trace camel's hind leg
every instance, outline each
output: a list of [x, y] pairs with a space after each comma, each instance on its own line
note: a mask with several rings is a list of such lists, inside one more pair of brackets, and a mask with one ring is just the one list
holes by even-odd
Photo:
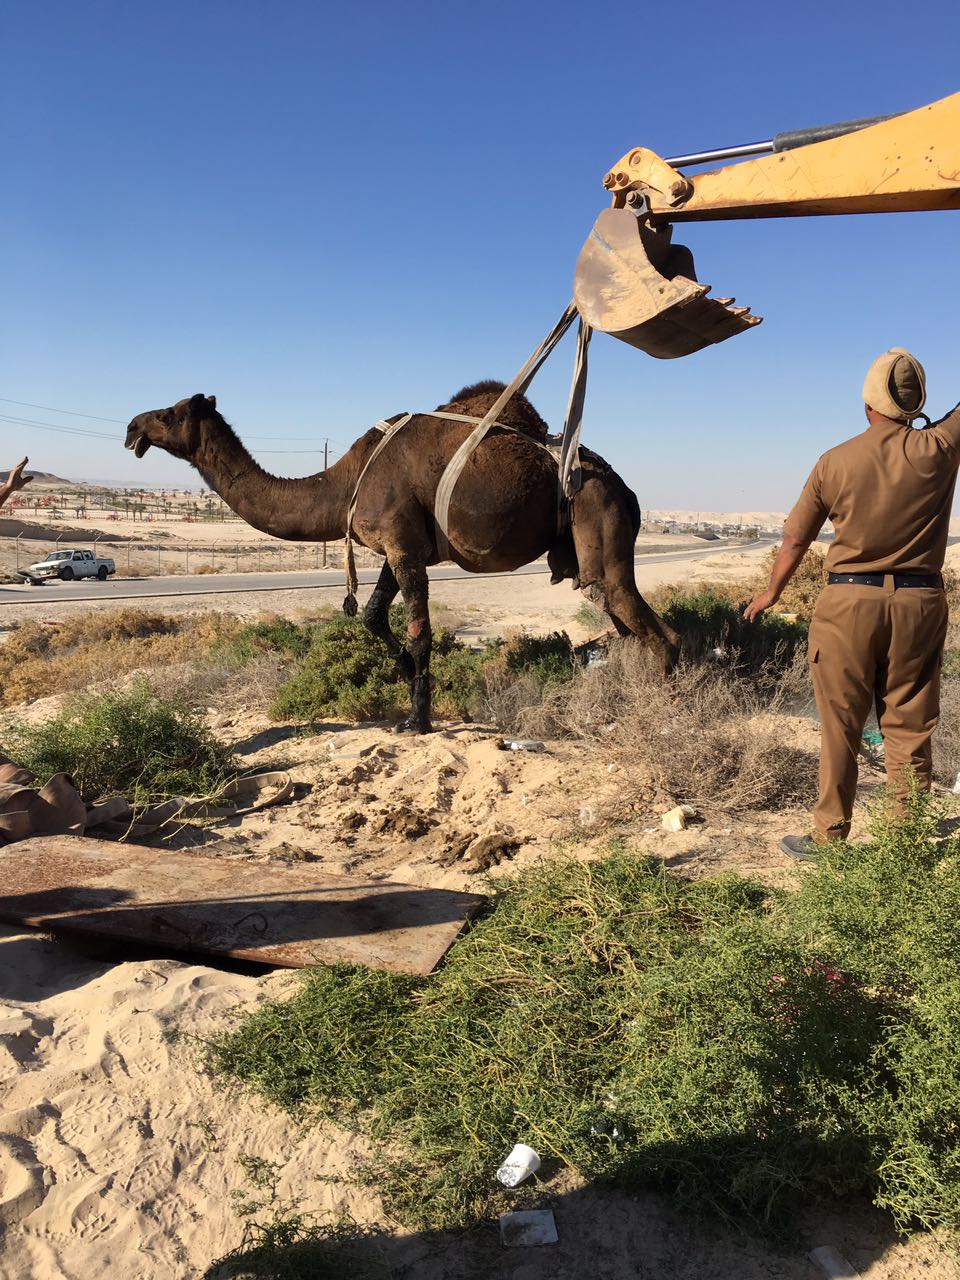
[[637, 590], [634, 568], [634, 548], [639, 525], [639, 513], [634, 495], [614, 472], [585, 468], [584, 484], [572, 503], [572, 528], [579, 566], [581, 589], [597, 583], [603, 594], [605, 607], [620, 635], [635, 635], [652, 653], [665, 673], [673, 669], [679, 656], [681, 638], [648, 604]]
[[402, 554], [393, 560], [393, 570], [403, 598], [407, 616], [405, 653], [412, 664], [410, 680], [412, 708], [410, 718], [398, 727], [402, 731], [421, 733], [431, 732], [431, 693], [429, 667], [432, 642], [432, 632], [429, 614], [429, 589], [426, 563]]

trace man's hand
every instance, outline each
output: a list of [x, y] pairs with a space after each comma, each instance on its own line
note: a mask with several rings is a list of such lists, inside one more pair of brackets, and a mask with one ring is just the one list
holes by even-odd
[[30, 483], [33, 478], [32, 476], [24, 476], [23, 472], [28, 462], [28, 458], [24, 457], [9, 473], [7, 479], [1, 487], [8, 494], [23, 488], [26, 484]]
[[10, 471], [6, 480], [0, 486], [0, 506], [2, 506], [9, 496], [14, 492], [22, 488], [32, 480], [32, 476], [23, 476], [23, 471], [29, 459], [25, 457]]
[[778, 602], [785, 588], [810, 545], [809, 541], [802, 541], [785, 532], [783, 540], [774, 564], [768, 589], [754, 597], [744, 611], [744, 619], [749, 622], [755, 622], [764, 611]]
[[761, 614], [778, 602], [779, 594], [770, 589], [754, 597], [744, 610], [744, 619], [749, 622], [757, 621]]

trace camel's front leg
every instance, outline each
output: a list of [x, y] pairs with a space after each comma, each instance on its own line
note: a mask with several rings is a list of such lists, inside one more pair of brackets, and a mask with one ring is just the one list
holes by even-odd
[[681, 647], [680, 637], [647, 603], [637, 590], [632, 572], [617, 569], [600, 580], [606, 609], [620, 636], [634, 635], [644, 646], [651, 650], [664, 674], [669, 674], [677, 664]]
[[429, 590], [426, 566], [423, 562], [416, 562], [404, 555], [394, 561], [393, 570], [406, 610], [407, 620], [405, 649], [413, 668], [410, 680], [412, 706], [410, 718], [398, 727], [400, 731], [423, 733], [431, 732], [431, 694], [429, 669], [432, 640], [428, 601]]
[[398, 664], [402, 677], [409, 682], [414, 678], [414, 665], [411, 657], [392, 631], [389, 620], [389, 610], [399, 591], [399, 584], [387, 560], [383, 565], [376, 585], [364, 609], [362, 617], [363, 623], [372, 634], [384, 642], [389, 652]]

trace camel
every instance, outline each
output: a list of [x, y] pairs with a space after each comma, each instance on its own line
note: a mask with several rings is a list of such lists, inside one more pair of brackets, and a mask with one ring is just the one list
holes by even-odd
[[[666, 674], [679, 655], [679, 637], [642, 599], [634, 578], [634, 546], [641, 519], [636, 497], [609, 465], [586, 449], [581, 452], [582, 486], [571, 503], [571, 520], [558, 536], [558, 465], [542, 446], [548, 426], [524, 395], [514, 395], [498, 418], [509, 430], [493, 429], [466, 463], [450, 503], [448, 526], [449, 558], [473, 574], [512, 571], [547, 554], [554, 583], [568, 577], [583, 590], [595, 583], [617, 632], [646, 646]], [[439, 562], [433, 500], [443, 470], [471, 429], [469, 424], [423, 415], [414, 416], [373, 460], [360, 485], [352, 528], [356, 540], [385, 558], [381, 573], [362, 615], [365, 626], [385, 643], [411, 688], [411, 714], [399, 729], [417, 733], [431, 732], [430, 652], [431, 646], [427, 567]], [[152, 445], [192, 464], [211, 488], [248, 524], [273, 536], [294, 541], [331, 541], [345, 536], [348, 507], [364, 467], [383, 435], [373, 427], [327, 470], [297, 480], [274, 477], [260, 468], [217, 409], [215, 397], [197, 394], [170, 407], [140, 413], [128, 425], [125, 444], [141, 459]], [[440, 409], [481, 418], [505, 388], [503, 383], [489, 381], [463, 388]], [[392, 633], [387, 611], [399, 592], [407, 617], [405, 644]]]
[[28, 458], [24, 457], [16, 466], [9, 471], [6, 478], [0, 485], [0, 507], [2, 507], [11, 494], [25, 487], [34, 477], [22, 474], [28, 462]]

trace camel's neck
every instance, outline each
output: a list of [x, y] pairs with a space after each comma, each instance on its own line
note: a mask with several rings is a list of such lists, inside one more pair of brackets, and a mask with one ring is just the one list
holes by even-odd
[[364, 436], [333, 466], [314, 475], [295, 479], [278, 478], [264, 471], [251, 456], [230, 427], [221, 419], [211, 419], [203, 423], [200, 443], [192, 462], [201, 475], [235, 513], [255, 528], [281, 539], [320, 541], [335, 540], [345, 534], [347, 508], [361, 468], [372, 447]]

